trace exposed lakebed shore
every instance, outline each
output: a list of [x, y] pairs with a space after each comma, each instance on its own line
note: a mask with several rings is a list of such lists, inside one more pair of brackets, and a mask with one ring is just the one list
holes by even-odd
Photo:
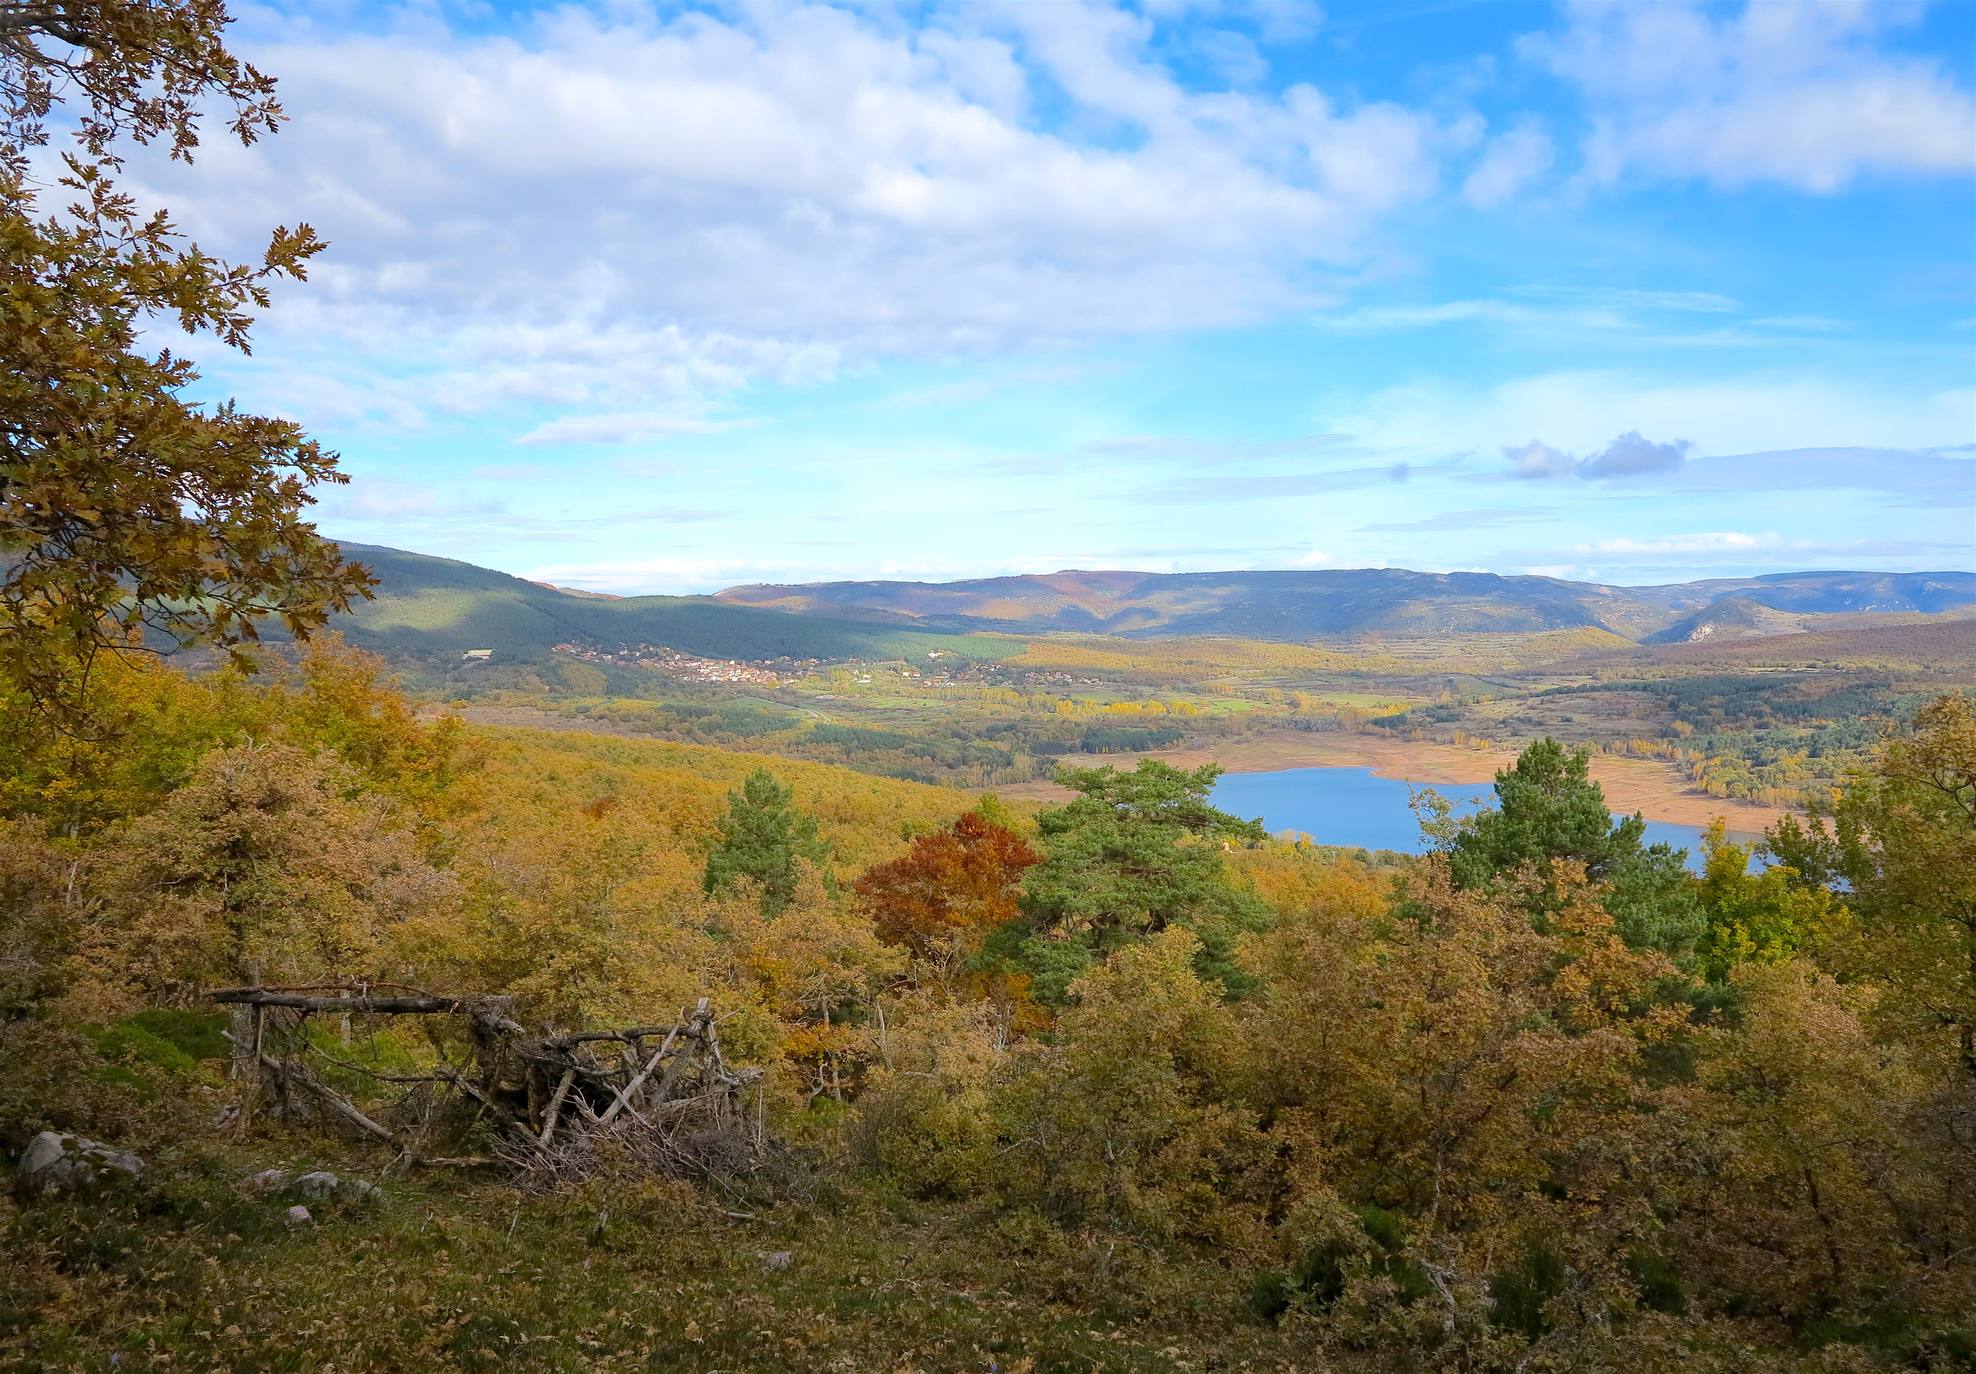
[[[1065, 758], [1067, 763], [1085, 766], [1110, 764], [1129, 767], [1138, 757], [1153, 757], [1187, 768], [1215, 761], [1231, 773], [1257, 773], [1309, 768], [1346, 767], [1369, 768], [1376, 777], [1442, 786], [1488, 784], [1496, 771], [1514, 762], [1514, 750], [1478, 749], [1360, 734], [1313, 734], [1284, 731], [1264, 733], [1203, 747]], [[1650, 820], [1703, 828], [1720, 815], [1733, 835], [1754, 836], [1785, 814], [1780, 808], [1741, 801], [1711, 798], [1693, 789], [1675, 766], [1654, 760], [1594, 755], [1590, 773], [1602, 787], [1612, 811], [1622, 814], [1640, 813]], [[1055, 784], [1040, 782], [990, 789], [1005, 797], [1060, 801], [1073, 795]]]

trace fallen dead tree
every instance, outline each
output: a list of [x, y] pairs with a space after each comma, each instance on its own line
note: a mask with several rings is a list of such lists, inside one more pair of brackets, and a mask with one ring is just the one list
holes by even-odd
[[[370, 986], [242, 987], [213, 991], [209, 1000], [234, 1009], [235, 1072], [250, 1083], [237, 1121], [243, 1126], [256, 1116], [311, 1117], [394, 1147], [397, 1170], [421, 1164], [503, 1166], [528, 1185], [551, 1186], [609, 1166], [639, 1168], [675, 1177], [730, 1180], [761, 1168], [770, 1150], [761, 1116], [760, 1070], [729, 1067], [721, 1051], [717, 1020], [706, 998], [674, 1023], [556, 1034], [533, 1033], [516, 1020], [511, 999], [450, 997], [416, 989]], [[352, 1018], [423, 1018], [432, 1062], [411, 1073], [338, 1055], [310, 1027], [313, 1017], [335, 1017], [346, 1043]], [[362, 1107], [341, 1085], [364, 1084]]]

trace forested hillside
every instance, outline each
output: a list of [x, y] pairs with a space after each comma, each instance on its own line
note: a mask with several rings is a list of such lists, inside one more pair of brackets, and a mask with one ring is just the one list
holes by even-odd
[[1293, 643], [1332, 641], [1334, 649], [1370, 639], [1428, 640], [1459, 636], [1575, 632], [1649, 642], [1690, 641], [1705, 624], [1719, 640], [1751, 633], [1788, 633], [1818, 628], [1827, 616], [1936, 614], [1976, 605], [1976, 575], [1953, 573], [1888, 576], [1824, 572], [1650, 587], [1607, 587], [1542, 578], [1384, 570], [1194, 574], [1076, 573], [952, 583], [852, 583], [730, 589], [714, 597], [605, 597], [574, 593], [465, 563], [376, 546], [347, 543], [344, 552], [376, 576], [375, 592], [333, 622], [352, 642], [395, 657], [418, 658], [489, 647], [510, 655], [539, 656], [566, 641], [597, 649], [644, 643], [711, 657], [757, 660], [925, 658], [928, 653], [988, 660], [1021, 651], [1005, 635], [1092, 633], [1130, 638], [1183, 637]]
[[1014, 651], [1012, 647], [994, 640], [917, 630], [908, 621], [885, 625], [830, 617], [789, 617], [697, 597], [593, 597], [574, 594], [465, 563], [353, 543], [343, 551], [372, 572], [378, 583], [373, 596], [336, 618], [335, 627], [353, 642], [386, 654], [422, 657], [489, 647], [507, 655], [544, 656], [560, 642], [588, 645], [657, 644], [715, 658], [816, 660], [922, 658], [931, 650], [970, 658]]
[[[17, 1174], [22, 1200], [7, 1205], [0, 1359], [27, 1369], [184, 1365], [221, 1349], [243, 1364], [556, 1369], [629, 1358], [685, 1369], [809, 1367], [812, 1360], [963, 1370], [986, 1360], [1167, 1370], [1238, 1357], [1244, 1365], [1578, 1369], [1622, 1359], [1644, 1369], [1947, 1368], [1968, 1355], [1976, 1273], [1960, 1249], [1976, 1162], [1954, 1127], [1976, 1085], [1966, 925], [1976, 718], [1967, 699], [1930, 705], [1841, 799], [1837, 823], [1780, 827], [1761, 876], [1719, 837], [1701, 878], [1609, 816], [1580, 754], [1540, 745], [1498, 778], [1496, 807], [1465, 826], [1429, 819], [1437, 852], [1381, 868], [1273, 840], [1205, 802], [1213, 769], [1069, 770], [1074, 802], [1030, 815], [947, 791], [705, 748], [418, 720], [361, 654], [325, 649], [275, 680], [106, 663], [89, 690], [94, 742], [53, 731], [20, 693], [4, 699], [6, 992], [0, 1134], [13, 1151], [48, 1129], [130, 1150], [135, 1174]], [[632, 1119], [606, 1154], [577, 1121], [556, 1150], [500, 1144], [543, 1120], [544, 1100], [447, 1114], [430, 1087], [472, 1063], [472, 1038], [379, 1010], [266, 1022], [284, 1095], [255, 1097], [206, 991], [237, 984], [434, 990], [557, 1034], [658, 1023], [709, 997], [746, 1106], [734, 1135], [640, 1154]], [[378, 1127], [383, 1142], [314, 1107], [327, 1092]], [[328, 1167], [342, 1192], [295, 1192], [300, 1174]]]
[[[284, 122], [273, 80], [229, 50], [226, 9], [210, 0], [0, 0], [0, 793], [0, 1370], [45, 1371], [1186, 1371], [1944, 1374], [1976, 1364], [1976, 710], [1969, 620], [1643, 648], [1589, 606], [1624, 589], [1405, 572], [1317, 585], [1293, 575], [1054, 586], [1051, 617], [1133, 630], [1222, 627], [1202, 637], [978, 634], [689, 598], [585, 598], [447, 561], [325, 543], [307, 514], [344, 472], [296, 420], [205, 399], [170, 321], [198, 346], [245, 354], [255, 317], [324, 247], [306, 223], [272, 229], [238, 262], [203, 251], [146, 198], [217, 138], [252, 145]], [[1216, 762], [1096, 766], [1082, 754], [1243, 741], [1256, 717], [1287, 733], [1412, 738], [1484, 721], [1520, 744], [1473, 815], [1421, 793], [1419, 855], [1324, 850], [1215, 805]], [[1604, 748], [1692, 748], [1679, 765], [1810, 796], [1750, 845], [1710, 828], [1699, 868], [1607, 804], [1588, 743], [1552, 737], [1554, 721]], [[1792, 606], [1966, 600], [1967, 583], [1811, 579], [1776, 591]], [[1397, 632], [1355, 647], [1275, 641], [1316, 625]], [[1006, 803], [984, 785], [1048, 772], [1053, 800]], [[256, 19], [315, 41], [325, 10]], [[809, 83], [829, 53], [808, 28], [793, 67]], [[479, 8], [488, 54], [529, 56]], [[835, 764], [970, 781], [968, 792]]]

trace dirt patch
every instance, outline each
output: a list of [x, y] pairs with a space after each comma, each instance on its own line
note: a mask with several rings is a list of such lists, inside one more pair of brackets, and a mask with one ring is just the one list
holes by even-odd
[[[1231, 772], [1262, 772], [1295, 768], [1347, 766], [1368, 767], [1379, 777], [1443, 785], [1489, 783], [1496, 771], [1514, 762], [1514, 751], [1397, 740], [1373, 735], [1284, 732], [1256, 735], [1211, 746], [1099, 756], [1071, 756], [1064, 761], [1081, 766], [1112, 764], [1130, 768], [1139, 757], [1153, 757], [1187, 768], [1215, 761]], [[1755, 835], [1786, 814], [1779, 808], [1746, 802], [1711, 798], [1693, 788], [1675, 766], [1653, 760], [1594, 755], [1590, 770], [1613, 810], [1625, 814], [1637, 811], [1652, 820], [1702, 827], [1720, 815], [1734, 835]], [[1042, 782], [986, 789], [1011, 798], [1062, 801], [1073, 795], [1064, 788]]]

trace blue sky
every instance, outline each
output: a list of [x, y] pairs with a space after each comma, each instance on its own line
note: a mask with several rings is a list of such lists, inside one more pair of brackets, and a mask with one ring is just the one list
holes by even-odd
[[1813, 567], [1912, 569], [1976, 565], [1976, 4], [1695, 5], [1060, 3], [998, 5], [278, 6], [240, 10], [239, 47], [281, 80], [289, 128], [246, 151], [210, 142], [194, 168], [134, 168], [210, 247], [245, 249], [273, 223], [307, 219], [332, 245], [308, 285], [283, 289], [247, 360], [202, 354], [212, 391], [305, 420], [353, 476], [319, 510], [327, 534], [442, 554], [575, 586], [632, 593], [848, 577], [953, 577], [1055, 569], [1415, 566], [1646, 582]]

